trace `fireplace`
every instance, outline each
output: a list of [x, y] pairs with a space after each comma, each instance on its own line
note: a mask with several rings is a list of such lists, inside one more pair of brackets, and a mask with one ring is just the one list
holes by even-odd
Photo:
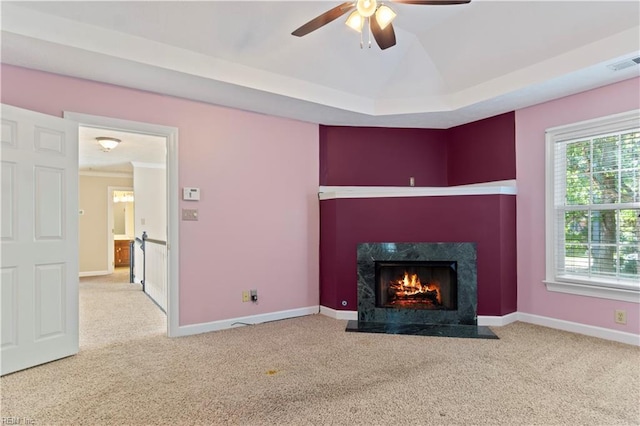
[[447, 310], [457, 310], [457, 261], [375, 261], [375, 281], [376, 287], [375, 306], [379, 308], [401, 308]]
[[[490, 330], [477, 326], [477, 287], [476, 244], [467, 242], [445, 243], [393, 243], [358, 243], [358, 321], [350, 321], [347, 331], [365, 331], [410, 334], [442, 334], [442, 330], [446, 328], [446, 335], [465, 337], [496, 337]], [[415, 332], [401, 333], [408, 328]]]

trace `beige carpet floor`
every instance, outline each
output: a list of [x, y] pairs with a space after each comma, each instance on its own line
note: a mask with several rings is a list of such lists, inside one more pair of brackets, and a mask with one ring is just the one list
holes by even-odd
[[79, 341], [81, 350], [138, 339], [146, 336], [166, 334], [166, 316], [141, 289], [141, 284], [129, 284], [129, 268], [115, 268], [114, 274], [104, 276], [86, 277], [80, 279], [80, 330]]
[[[124, 301], [117, 306], [117, 320], [128, 324], [133, 316], [149, 321], [144, 327], [149, 333], [126, 332], [127, 339], [88, 338], [87, 332], [79, 355], [3, 377], [0, 381], [2, 396], [2, 415], [34, 420], [35, 424], [86, 425], [209, 425], [226, 424], [249, 425], [446, 425], [589, 425], [640, 424], [640, 348], [521, 323], [492, 328], [501, 340], [486, 340], [350, 333], [343, 332], [347, 322], [316, 315], [174, 339], [166, 338], [161, 319], [150, 311], [141, 315]], [[96, 294], [106, 290], [94, 282], [83, 289]]]

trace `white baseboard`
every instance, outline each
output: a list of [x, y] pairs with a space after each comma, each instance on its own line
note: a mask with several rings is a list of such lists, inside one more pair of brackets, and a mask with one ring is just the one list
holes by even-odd
[[477, 326], [504, 326], [512, 323], [518, 320], [518, 312], [514, 312], [503, 316], [477, 316]]
[[104, 275], [108, 275], [111, 273], [107, 270], [103, 270], [105, 271], [91, 271], [79, 272], [79, 277], [102, 276]]
[[[485, 326], [503, 326], [511, 323], [517, 321], [517, 313], [512, 313], [501, 317], [499, 316], [478, 316], [478, 325]], [[349, 311], [337, 310], [323, 306], [320, 306], [320, 313], [331, 318], [341, 320], [358, 320], [357, 311]]]
[[[514, 312], [503, 316], [478, 316], [478, 326], [504, 326], [519, 321], [561, 330], [590, 336], [637, 346], [640, 346], [640, 335], [562, 320], [525, 313]], [[249, 325], [253, 325], [271, 321], [292, 318], [320, 313], [331, 318], [339, 320], [357, 320], [357, 311], [345, 311], [337, 310], [323, 306], [312, 306], [302, 308], [255, 315], [178, 327], [178, 332], [171, 337], [185, 336]]]
[[171, 337], [185, 336], [198, 334], [249, 325], [254, 325], [267, 322], [315, 314], [319, 313], [319, 305], [307, 307], [262, 314], [248, 316], [197, 324], [183, 326], [179, 326], [177, 332]]
[[337, 310], [323, 306], [320, 306], [320, 314], [327, 316], [334, 319], [341, 320], [357, 320], [358, 316], [357, 315], [357, 311], [347, 311]]
[[[514, 322], [519, 321], [590, 336], [633, 345], [640, 346], [640, 336], [635, 334], [593, 326], [525, 313], [514, 312], [503, 316], [478, 316], [478, 326], [505, 326]], [[357, 311], [345, 311], [337, 310], [320, 305], [320, 313], [331, 318], [341, 320], [357, 320]]]
[[640, 335], [594, 326], [588, 325], [562, 320], [525, 313], [518, 313], [518, 320], [524, 322], [547, 327], [590, 336], [623, 343], [638, 346], [640, 346]]

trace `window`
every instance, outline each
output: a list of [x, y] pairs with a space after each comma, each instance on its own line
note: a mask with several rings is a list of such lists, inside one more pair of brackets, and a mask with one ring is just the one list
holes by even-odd
[[631, 301], [640, 302], [640, 110], [555, 128], [547, 130], [547, 273], [546, 282], [548, 290]]

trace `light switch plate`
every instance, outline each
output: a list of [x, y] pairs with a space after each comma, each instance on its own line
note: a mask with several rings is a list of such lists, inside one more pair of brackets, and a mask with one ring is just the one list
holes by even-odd
[[198, 210], [196, 209], [182, 209], [182, 220], [185, 221], [197, 221], [198, 219]]
[[196, 201], [200, 200], [200, 189], [198, 188], [185, 187], [184, 189], [183, 187], [183, 200], [186, 201]]

